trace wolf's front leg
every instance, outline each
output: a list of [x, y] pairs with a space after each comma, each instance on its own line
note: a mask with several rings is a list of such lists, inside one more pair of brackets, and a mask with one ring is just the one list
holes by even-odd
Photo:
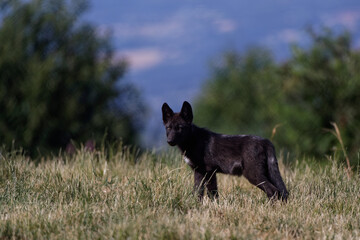
[[205, 173], [195, 170], [194, 173], [194, 192], [196, 192], [200, 201], [203, 199], [205, 187], [206, 185], [207, 190], [207, 194], [209, 198], [213, 199], [218, 198], [218, 194], [217, 181], [216, 174], [214, 171], [213, 173], [209, 172]]
[[202, 201], [203, 195], [204, 195], [205, 183], [206, 182], [205, 177], [206, 174], [198, 171], [196, 170], [194, 170], [194, 193], [196, 193], [198, 197], [199, 201]]
[[207, 188], [207, 194], [210, 199], [217, 199], [219, 196], [218, 192], [217, 183], [216, 173], [214, 172], [212, 173], [207, 173], [206, 177], [205, 178], [207, 179], [205, 183]]

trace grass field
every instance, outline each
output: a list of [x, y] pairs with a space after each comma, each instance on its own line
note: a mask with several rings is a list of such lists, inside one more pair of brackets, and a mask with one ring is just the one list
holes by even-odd
[[149, 152], [140, 154], [122, 146], [119, 151], [89, 153], [81, 150], [73, 156], [56, 156], [35, 164], [19, 153], [2, 153], [0, 160], [0, 239], [294, 239], [360, 239], [360, 186], [359, 175], [354, 173], [351, 178], [347, 177], [346, 170], [333, 159], [326, 166], [318, 167], [305, 164], [295, 164], [290, 168], [286, 168], [281, 164], [281, 171], [291, 195], [287, 204], [269, 202], [263, 192], [248, 183], [246, 179], [231, 176], [219, 175], [220, 199], [214, 202], [207, 198], [200, 204], [192, 194], [193, 175], [177, 151], [159, 154]]

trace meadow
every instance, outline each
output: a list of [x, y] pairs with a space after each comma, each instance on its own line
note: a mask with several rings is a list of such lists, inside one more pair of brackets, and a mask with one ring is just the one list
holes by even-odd
[[312, 160], [300, 161], [286, 167], [282, 163], [284, 157], [279, 156], [281, 172], [290, 193], [290, 197], [287, 203], [269, 201], [264, 193], [248, 183], [245, 178], [222, 175], [218, 177], [220, 196], [219, 201], [211, 201], [206, 197], [203, 202], [198, 202], [192, 193], [193, 183], [192, 171], [184, 162], [179, 151], [169, 151], [161, 153], [149, 152], [141, 153], [129, 147], [120, 146], [115, 150], [105, 150], [90, 152], [79, 150], [73, 156], [59, 155], [41, 159], [37, 162], [31, 161], [19, 151], [1, 152], [0, 161], [0, 239], [360, 239], [360, 186], [358, 169], [354, 169], [352, 175], [348, 177], [344, 166], [338, 158], [327, 158], [327, 164], [321, 166]]

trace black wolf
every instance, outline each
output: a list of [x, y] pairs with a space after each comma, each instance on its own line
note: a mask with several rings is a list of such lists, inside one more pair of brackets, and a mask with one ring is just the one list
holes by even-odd
[[218, 193], [216, 173], [221, 173], [235, 175], [239, 176], [244, 175], [251, 183], [265, 192], [269, 199], [276, 198], [286, 201], [288, 196], [288, 192], [282, 179], [280, 174], [273, 144], [268, 140], [257, 136], [245, 135], [226, 135], [218, 134], [192, 124], [193, 116], [191, 105], [185, 101], [180, 112], [175, 114], [166, 102], [162, 105], [163, 122], [165, 126], [168, 144], [172, 146], [178, 146], [184, 156], [185, 160], [194, 171], [194, 188], [197, 192], [200, 200], [203, 198], [205, 186], [207, 189], [207, 193], [210, 198], [218, 198]]

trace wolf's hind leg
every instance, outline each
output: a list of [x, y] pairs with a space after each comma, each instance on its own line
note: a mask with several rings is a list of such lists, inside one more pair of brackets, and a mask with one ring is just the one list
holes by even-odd
[[269, 180], [265, 180], [255, 185], [256, 186], [262, 190], [266, 193], [268, 198], [270, 199], [274, 198], [278, 198], [279, 196], [279, 191]]
[[259, 178], [251, 175], [252, 176], [246, 176], [246, 177], [249, 181], [252, 184], [264, 191], [269, 199], [273, 198], [274, 197], [278, 198], [279, 192], [279, 190], [271, 183], [269, 179], [268, 179], [264, 176]]

